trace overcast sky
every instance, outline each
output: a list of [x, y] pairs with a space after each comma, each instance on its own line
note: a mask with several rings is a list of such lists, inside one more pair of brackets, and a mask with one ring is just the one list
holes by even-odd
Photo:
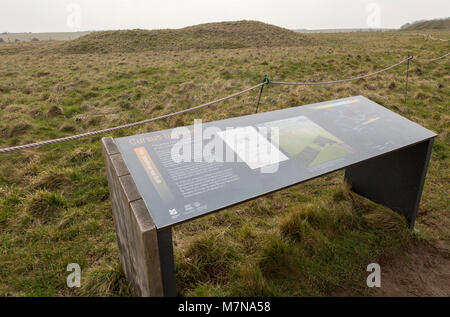
[[450, 16], [450, 0], [315, 0], [146, 0], [0, 0], [0, 32], [44, 32], [94, 30], [127, 29], [141, 28], [146, 29], [178, 28], [208, 22], [240, 20], [257, 20], [293, 29], [362, 28], [371, 27], [396, 28], [408, 22], [421, 19], [441, 18]]

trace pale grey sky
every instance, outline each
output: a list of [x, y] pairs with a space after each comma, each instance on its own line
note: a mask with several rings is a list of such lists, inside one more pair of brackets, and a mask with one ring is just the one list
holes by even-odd
[[293, 29], [362, 28], [371, 27], [396, 28], [408, 22], [421, 19], [441, 18], [450, 16], [450, 0], [283, 0], [119, 0], [0, 0], [0, 32], [45, 32], [91, 30], [130, 29], [138, 28], [149, 29], [176, 28], [208, 22], [240, 20], [257, 20]]

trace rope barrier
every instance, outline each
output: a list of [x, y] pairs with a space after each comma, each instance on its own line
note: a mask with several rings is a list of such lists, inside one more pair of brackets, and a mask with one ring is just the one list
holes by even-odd
[[78, 139], [119, 130], [136, 126], [167, 118], [189, 112], [213, 105], [214, 104], [236, 97], [251, 91], [264, 85], [264, 82], [239, 92], [216, 100], [200, 105], [190, 108], [148, 119], [141, 121], [123, 125], [91, 132], [50, 140], [40, 142], [0, 149], [0, 153], [6, 153], [21, 150], [38, 147], [45, 145], [54, 144]]
[[450, 41], [450, 39], [445, 39], [435, 38], [431, 35], [423, 34], [419, 33], [416, 35], [418, 35], [428, 38], [432, 40], [445, 42]]
[[450, 52], [446, 54], [436, 58], [431, 59], [427, 59], [415, 58], [412, 60], [419, 62], [433, 62], [444, 58], [450, 55]]
[[[0, 154], [27, 149], [74, 140], [87, 137], [106, 133], [114, 131], [137, 126], [189, 112], [202, 108], [207, 107], [220, 102], [228, 100], [249, 92], [260, 87], [261, 88], [256, 111], [257, 113], [260, 102], [264, 86], [269, 84], [280, 85], [306, 85], [310, 86], [317, 85], [326, 85], [347, 82], [361, 79], [371, 77], [396, 67], [408, 61], [413, 60], [413, 56], [409, 55], [407, 58], [395, 64], [373, 73], [368, 74], [351, 78], [331, 81], [315, 82], [293, 82], [271, 81], [269, 79], [266, 75], [262, 83], [256, 85], [234, 94], [203, 104], [190, 108], [171, 113], [148, 119], [136, 122], [118, 126], [76, 135], [55, 139], [22, 145], [5, 148], [0, 148]], [[435, 59], [420, 59], [414, 58], [414, 61], [423, 62], [433, 62], [444, 58], [450, 55], [450, 52]]]
[[330, 84], [341, 83], [357, 80], [370, 77], [389, 70], [396, 67], [413, 58], [414, 57], [410, 56], [409, 57], [395, 64], [383, 69], [376, 72], [356, 77], [345, 79], [329, 81], [317, 82], [289, 82], [275, 81], [271, 81], [271, 84], [280, 85], [305, 85], [309, 86], [316, 85], [326, 85]]
[[438, 40], [444, 42], [450, 41], [450, 39], [445, 39], [435, 38], [430, 35], [429, 38], [433, 40]]

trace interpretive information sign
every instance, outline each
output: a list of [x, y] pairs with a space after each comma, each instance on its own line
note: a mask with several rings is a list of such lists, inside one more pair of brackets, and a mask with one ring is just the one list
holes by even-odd
[[338, 100], [262, 113], [167, 130], [120, 138], [115, 141], [158, 230], [219, 210], [224, 208], [352, 165], [390, 152], [434, 138], [436, 134], [364, 97], [357, 96]]

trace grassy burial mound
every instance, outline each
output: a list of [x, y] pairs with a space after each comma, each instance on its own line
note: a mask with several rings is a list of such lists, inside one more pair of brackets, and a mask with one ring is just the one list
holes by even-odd
[[309, 38], [293, 31], [272, 25], [254, 21], [239, 21], [233, 22], [210, 23], [187, 27], [180, 29], [154, 30], [127, 30], [95, 32], [79, 38], [64, 45], [62, 50], [69, 53], [88, 53], [127, 52], [153, 50], [163, 51], [172, 50], [232, 48], [265, 47], [297, 46], [312, 43]]
[[[259, 111], [268, 111], [356, 95], [363, 95], [439, 134], [435, 142], [416, 225], [420, 232], [416, 235], [408, 229], [403, 220], [390, 210], [353, 194], [343, 184], [343, 171], [334, 173], [175, 227], [173, 235], [178, 289], [182, 295], [287, 296], [323, 295], [450, 295], [448, 277], [448, 260], [450, 256], [450, 160], [449, 59], [433, 63], [410, 63], [408, 101], [404, 101], [405, 65], [371, 78], [330, 86], [269, 86], [264, 90]], [[0, 46], [0, 148], [82, 133], [145, 119], [191, 107], [238, 91], [261, 81], [265, 73], [273, 80], [298, 81], [318, 81], [354, 77], [392, 65], [410, 53], [425, 58], [440, 56], [448, 52], [448, 43], [433, 40], [425, 43], [407, 32], [337, 33], [292, 36], [290, 31], [253, 22], [238, 22], [231, 25], [246, 23], [287, 36], [245, 37], [250, 28], [220, 38], [240, 39], [245, 48], [223, 49], [175, 50], [193, 45], [192, 36], [165, 44], [168, 51], [155, 51], [128, 41], [128, 51], [120, 51], [117, 40], [109, 44], [117, 50], [102, 52], [104, 43], [93, 46], [90, 54], [67, 54], [60, 48], [79, 43], [81, 39], [70, 42], [4, 43]], [[120, 265], [105, 168], [99, 136], [0, 156], [0, 296], [124, 296], [130, 294]], [[117, 137], [193, 124], [194, 118], [202, 118], [205, 122], [254, 113], [259, 91], [255, 91], [232, 100], [183, 115], [106, 135]], [[219, 37], [212, 35], [225, 25], [214, 23], [170, 32], [205, 33], [204, 47], [215, 48]], [[367, 289], [367, 264], [377, 262], [382, 268], [382, 289]], [[67, 288], [68, 263], [79, 263], [82, 269], [81, 288]], [[450, 32], [444, 31], [441, 38], [449, 38]]]

